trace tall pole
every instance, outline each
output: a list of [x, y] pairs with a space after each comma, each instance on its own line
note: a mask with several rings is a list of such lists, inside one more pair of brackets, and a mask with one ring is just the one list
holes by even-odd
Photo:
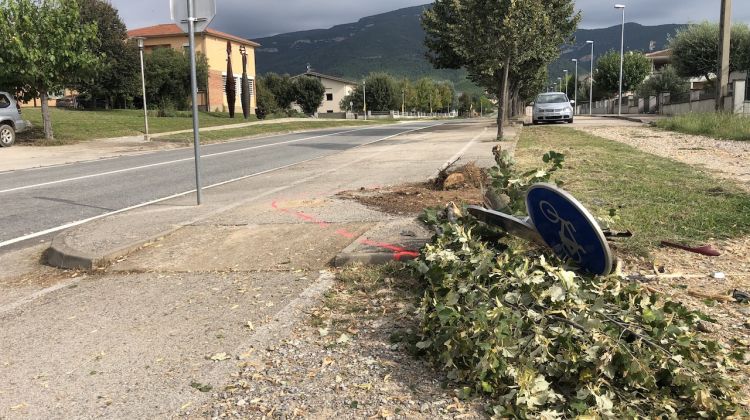
[[577, 111], [578, 103], [577, 99], [578, 85], [578, 59], [574, 59], [572, 60], [575, 64], [575, 71], [574, 92], [574, 100], [575, 104], [574, 107], [574, 115], [577, 115]]
[[621, 45], [620, 64], [619, 87], [619, 102], [618, 115], [622, 115], [622, 108], [623, 86], [623, 78], [624, 56], [624, 41], [625, 19], [625, 5], [619, 4], [615, 5], [616, 9], [622, 9], [622, 24]]
[[142, 38], [137, 39], [140, 52], [141, 71], [142, 81], [142, 89], [143, 101], [144, 117], [145, 131], [144, 138], [145, 142], [150, 140], [149, 132], [148, 113], [146, 92], [145, 77], [144, 52], [144, 39]]
[[363, 105], [364, 115], [364, 119], [367, 120], [367, 114], [366, 95], [366, 80], [363, 80]]
[[403, 115], [405, 112], [405, 89], [402, 89], [402, 109], [401, 111]]
[[721, 10], [720, 33], [720, 66], [718, 70], [718, 88], [716, 100], [716, 111], [724, 111], [725, 99], [728, 95], [729, 91], [729, 78], [730, 74], [729, 70], [730, 58], [731, 24], [732, 0], [722, 0]]
[[593, 99], [593, 95], [594, 73], [594, 43], [592, 40], [591, 47], [591, 51], [592, 51], [591, 55], [590, 72], [590, 87], [589, 91], [590, 101], [589, 105], [590, 111], [590, 115], [593, 115], [593, 105], [594, 107]]
[[199, 125], [198, 115], [197, 86], [196, 61], [195, 56], [195, 16], [193, 0], [187, 0], [188, 8], [188, 20], [191, 75], [192, 107], [195, 167], [197, 205], [201, 205], [202, 199], [200, 152]]
[[567, 98], [569, 92], [568, 87], [568, 75], [569, 71], [568, 70], [564, 70], [564, 77], [565, 93]]

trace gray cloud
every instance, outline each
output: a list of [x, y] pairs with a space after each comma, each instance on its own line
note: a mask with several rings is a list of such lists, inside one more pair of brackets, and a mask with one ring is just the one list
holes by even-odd
[[[218, 0], [218, 14], [211, 27], [233, 34], [253, 38], [294, 31], [325, 28], [355, 21], [362, 17], [406, 7], [424, 4], [427, 0], [381, 0], [377, 2], [361, 0], [315, 0]], [[620, 13], [612, 8], [615, 3], [626, 3], [626, 21], [648, 25], [695, 22], [706, 20], [718, 21], [720, 0], [577, 0], [577, 7], [583, 11], [582, 28], [597, 28], [617, 25], [620, 21]], [[129, 28], [141, 27], [170, 21], [169, 2], [165, 0], [110, 0], [117, 7]], [[734, 1], [734, 21], [750, 22], [750, 1]]]

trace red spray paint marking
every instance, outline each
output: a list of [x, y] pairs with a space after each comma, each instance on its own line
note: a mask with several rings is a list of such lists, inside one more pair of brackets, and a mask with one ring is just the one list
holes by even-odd
[[[382, 242], [372, 241], [368, 239], [361, 239], [359, 242], [365, 245], [388, 250], [393, 252], [395, 261], [402, 261], [406, 259], [413, 259], [419, 257], [419, 252], [407, 249], [391, 244]], [[327, 229], [331, 227], [329, 223], [319, 220], [315, 217], [300, 211], [294, 212], [288, 209], [280, 207], [276, 201], [272, 201], [272, 207], [276, 210], [288, 214], [307, 222], [316, 224], [322, 228]], [[345, 229], [337, 229], [334, 233], [348, 239], [354, 239], [357, 235]]]

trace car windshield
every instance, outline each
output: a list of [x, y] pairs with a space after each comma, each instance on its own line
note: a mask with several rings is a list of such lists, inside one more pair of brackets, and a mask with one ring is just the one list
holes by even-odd
[[549, 94], [547, 95], [539, 95], [536, 102], [540, 104], [564, 103], [569, 102], [565, 94]]
[[4, 94], [0, 94], [0, 108], [5, 108], [9, 107], [11, 102], [10, 101]]

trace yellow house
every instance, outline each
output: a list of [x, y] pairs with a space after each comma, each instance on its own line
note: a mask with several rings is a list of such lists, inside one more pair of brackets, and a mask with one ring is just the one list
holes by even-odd
[[[196, 52], [202, 53], [207, 57], [209, 69], [208, 87], [206, 91], [199, 91], [199, 106], [210, 111], [228, 111], [228, 104], [225, 92], [227, 63], [227, 41], [231, 42], [232, 46], [231, 58], [232, 62], [232, 69], [236, 82], [237, 99], [235, 105], [235, 111], [241, 114], [242, 110], [240, 100], [242, 69], [242, 57], [239, 47], [244, 46], [246, 50], [248, 59], [247, 72], [250, 83], [250, 92], [251, 100], [250, 105], [251, 113], [255, 113], [256, 104], [255, 85], [256, 68], [255, 61], [255, 49], [261, 45], [251, 41], [208, 28], [205, 32], [196, 33]], [[144, 38], [144, 45], [145, 51], [161, 48], [170, 48], [178, 50], [188, 47], [188, 36], [175, 24], [163, 24], [154, 26], [131, 30], [127, 33], [130, 38]]]

